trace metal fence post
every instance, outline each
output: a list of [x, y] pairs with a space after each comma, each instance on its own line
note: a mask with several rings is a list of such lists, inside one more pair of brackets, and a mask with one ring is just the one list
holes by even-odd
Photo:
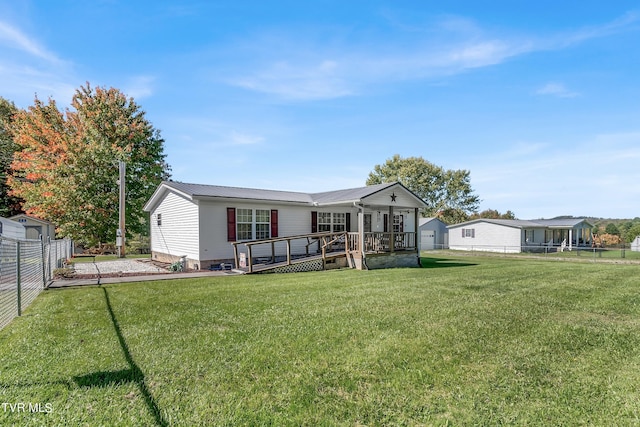
[[20, 245], [20, 241], [16, 241], [16, 273], [17, 295], [17, 304], [18, 316], [21, 316], [22, 307], [21, 306], [21, 274]]
[[43, 235], [40, 235], [41, 247], [42, 268], [43, 288], [43, 289], [47, 287], [47, 281], [45, 257], [45, 245]]

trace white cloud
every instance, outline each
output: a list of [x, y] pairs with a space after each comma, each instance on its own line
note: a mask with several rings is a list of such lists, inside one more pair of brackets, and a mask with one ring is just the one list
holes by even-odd
[[502, 211], [513, 210], [519, 218], [526, 219], [564, 215], [588, 215], [606, 217], [632, 218], [637, 216], [637, 201], [640, 197], [640, 187], [629, 184], [640, 181], [640, 169], [637, 165], [640, 158], [640, 132], [602, 134], [558, 148], [551, 143], [520, 144], [514, 149], [499, 153], [490, 153], [464, 168], [471, 170], [471, 180], [476, 191], [483, 200], [482, 209], [490, 208]]
[[[310, 35], [259, 34], [252, 40], [244, 40], [234, 54], [247, 55], [246, 59], [237, 60], [244, 68], [234, 71], [235, 77], [225, 79], [228, 83], [247, 89], [293, 100], [312, 100], [338, 98], [362, 93], [364, 87], [391, 81], [410, 80], [438, 77], [460, 73], [470, 69], [496, 65], [518, 56], [534, 52], [564, 49], [593, 38], [603, 37], [615, 32], [623, 31], [638, 21], [637, 15], [629, 14], [621, 18], [602, 25], [549, 36], [506, 34], [498, 34], [482, 29], [472, 21], [462, 18], [448, 17], [428, 31], [418, 32], [414, 26], [405, 30], [394, 39], [386, 39], [383, 35], [377, 43], [342, 44], [334, 39], [332, 43], [314, 43]], [[538, 92], [567, 98], [580, 95], [557, 83], [550, 83]], [[393, 22], [394, 28], [403, 28], [399, 23]]]
[[558, 97], [563, 98], [571, 98], [578, 97], [580, 94], [577, 92], [572, 91], [566, 88], [564, 84], [555, 82], [550, 82], [541, 87], [536, 90], [536, 94], [541, 95], [549, 95]]
[[73, 64], [63, 60], [38, 42], [36, 37], [29, 35], [9, 24], [0, 20], [0, 55], [3, 59], [0, 69], [0, 93], [21, 107], [25, 107], [31, 104], [36, 95], [41, 99], [45, 100], [50, 97], [60, 101], [70, 101], [75, 89], [71, 82], [77, 82], [73, 72]]
[[336, 98], [351, 95], [353, 89], [349, 88], [344, 76], [340, 76], [339, 64], [335, 60], [321, 59], [313, 63], [292, 63], [288, 61], [278, 61], [255, 73], [235, 79], [231, 79], [230, 83], [244, 88], [261, 92], [275, 94], [287, 99], [297, 100], [302, 99], [321, 99]]
[[133, 97], [137, 101], [143, 98], [146, 98], [153, 95], [154, 91], [153, 89], [153, 85], [155, 78], [152, 76], [145, 75], [141, 76], [137, 76], [130, 78], [123, 91], [128, 97]]
[[250, 135], [251, 134], [241, 133], [236, 131], [232, 131], [231, 134], [230, 139], [233, 145], [252, 145], [260, 143], [264, 141], [264, 138], [260, 136]]
[[0, 21], [0, 41], [4, 45], [10, 48], [22, 51], [28, 54], [52, 63], [57, 63], [62, 62], [55, 55], [39, 45], [36, 40], [23, 33], [5, 22]]

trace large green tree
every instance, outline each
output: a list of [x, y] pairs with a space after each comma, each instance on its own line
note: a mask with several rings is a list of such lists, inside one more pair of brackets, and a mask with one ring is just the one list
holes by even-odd
[[18, 150], [18, 146], [14, 142], [10, 129], [14, 115], [19, 111], [12, 102], [0, 97], [0, 216], [6, 217], [21, 213], [21, 199], [10, 195], [10, 190], [7, 182], [10, 171], [10, 166], [14, 156], [14, 152]]
[[471, 213], [478, 210], [480, 199], [475, 195], [470, 183], [470, 172], [466, 170], [447, 170], [420, 157], [413, 157], [403, 158], [396, 154], [383, 164], [375, 166], [373, 171], [369, 174], [366, 184], [371, 185], [387, 182], [400, 182], [427, 203], [427, 207], [422, 214], [426, 216], [436, 216], [451, 224], [466, 220]]
[[470, 215], [469, 219], [478, 219], [482, 218], [491, 219], [512, 219], [510, 220], [516, 219], [515, 214], [510, 210], [508, 210], [503, 214], [496, 210], [492, 209], [487, 209], [481, 212], [476, 212]]
[[25, 200], [24, 208], [28, 212], [56, 223], [60, 234], [89, 245], [114, 241], [118, 227], [118, 161], [126, 161], [126, 229], [128, 235], [145, 232], [148, 221], [142, 207], [162, 180], [168, 178], [170, 169], [165, 160], [163, 140], [135, 101], [114, 88], [91, 87], [88, 83], [76, 90], [71, 103], [72, 108], [61, 113], [53, 99], [46, 104], [36, 98], [33, 106], [16, 114], [12, 127], [15, 142], [22, 148], [16, 154], [13, 162], [14, 176], [10, 181], [13, 193]]

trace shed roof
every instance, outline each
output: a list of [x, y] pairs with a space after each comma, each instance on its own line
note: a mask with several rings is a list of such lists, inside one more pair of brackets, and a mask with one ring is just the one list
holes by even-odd
[[555, 219], [520, 220], [500, 219], [482, 218], [448, 226], [452, 228], [483, 222], [515, 228], [555, 228], [564, 229], [573, 228], [583, 222], [590, 226], [592, 225], [583, 218]]

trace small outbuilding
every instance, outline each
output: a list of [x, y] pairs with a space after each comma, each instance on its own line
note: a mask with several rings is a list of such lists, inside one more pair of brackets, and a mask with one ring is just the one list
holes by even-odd
[[24, 240], [26, 237], [26, 231], [24, 226], [18, 222], [7, 218], [0, 217], [0, 237], [4, 238], [8, 238], [18, 240]]
[[48, 221], [32, 216], [25, 214], [19, 214], [8, 218], [23, 225], [25, 229], [27, 239], [39, 239], [41, 235], [43, 239], [55, 240], [55, 225]]
[[431, 218], [419, 218], [420, 246], [420, 251], [425, 250], [444, 249], [448, 247], [448, 229], [446, 224], [438, 218], [433, 217]]
[[640, 236], [637, 236], [631, 243], [631, 251], [640, 252]]

